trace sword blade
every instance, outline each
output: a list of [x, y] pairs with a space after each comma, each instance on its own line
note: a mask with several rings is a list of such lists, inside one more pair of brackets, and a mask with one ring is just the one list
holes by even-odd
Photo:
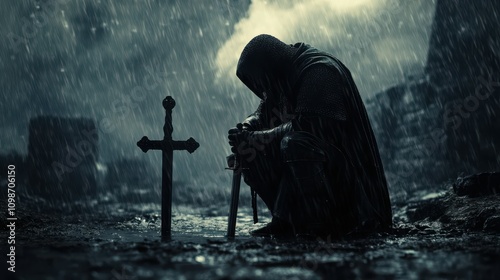
[[237, 169], [236, 168], [233, 172], [233, 178], [231, 194], [231, 200], [229, 216], [228, 221], [227, 237], [230, 238], [234, 238], [235, 236], [235, 232], [237, 216], [239, 198], [241, 179], [241, 170]]

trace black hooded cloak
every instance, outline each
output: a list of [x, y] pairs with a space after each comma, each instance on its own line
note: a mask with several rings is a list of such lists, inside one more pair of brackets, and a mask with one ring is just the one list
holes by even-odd
[[[371, 228], [386, 229], [392, 225], [392, 216], [387, 184], [376, 141], [363, 103], [350, 72], [345, 65], [332, 55], [318, 50], [304, 43], [288, 45], [269, 35], [258, 35], [246, 46], [240, 58], [237, 69], [237, 77], [262, 100], [256, 113], [249, 116], [244, 123], [253, 130], [266, 131], [273, 134], [279, 143], [287, 133], [293, 131], [308, 132], [335, 149], [326, 149], [328, 161], [326, 175], [333, 191], [329, 193], [336, 202], [337, 206], [331, 210], [331, 215], [341, 217], [335, 227], [344, 227], [343, 231]], [[273, 146], [280, 145], [275, 143], [267, 143], [269, 147], [264, 153], [266, 157], [282, 158], [287, 156], [273, 152]], [[345, 161], [347, 169], [339, 173], [332, 161]], [[277, 216], [281, 210], [268, 204], [275, 203], [268, 198], [266, 204]], [[252, 176], [259, 176], [260, 172], [245, 176], [245, 180], [252, 188]], [[286, 184], [286, 180], [281, 180], [279, 184]], [[277, 166], [269, 171], [280, 170]]]

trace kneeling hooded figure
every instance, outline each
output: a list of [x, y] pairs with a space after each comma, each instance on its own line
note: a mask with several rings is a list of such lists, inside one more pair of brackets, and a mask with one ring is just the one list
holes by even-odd
[[241, 54], [237, 68], [237, 76], [261, 101], [256, 111], [235, 128], [229, 130], [229, 143], [232, 147], [232, 152], [241, 156], [246, 168], [243, 172], [244, 180], [260, 197], [272, 213], [273, 221], [266, 226], [251, 233], [257, 236], [276, 236], [315, 235], [340, 237], [350, 233], [386, 230], [392, 226], [392, 216], [387, 184], [376, 141], [364, 106], [350, 72], [343, 63], [333, 56], [303, 43], [286, 44], [271, 35], [259, 35], [248, 43]]

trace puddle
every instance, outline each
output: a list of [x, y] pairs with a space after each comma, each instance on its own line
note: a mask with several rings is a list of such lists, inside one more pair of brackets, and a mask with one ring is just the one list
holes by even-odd
[[153, 204], [135, 205], [115, 204], [95, 208], [93, 217], [69, 214], [63, 217], [46, 214], [32, 214], [24, 218], [25, 224], [21, 224], [16, 253], [16, 275], [21, 279], [290, 279], [361, 278], [401, 278], [408, 279], [431, 278], [490, 278], [494, 275], [500, 275], [500, 267], [496, 264], [500, 258], [500, 237], [486, 232], [473, 232], [445, 230], [430, 223], [417, 225], [398, 224], [394, 233], [374, 235], [364, 239], [292, 241], [284, 241], [251, 237], [248, 231], [260, 227], [271, 220], [266, 214], [260, 215], [261, 223], [253, 226], [251, 209], [243, 208], [239, 210], [236, 239], [230, 241], [225, 237], [227, 224], [226, 207], [195, 208], [188, 206], [175, 207], [172, 219], [172, 242], [161, 242], [159, 207]]

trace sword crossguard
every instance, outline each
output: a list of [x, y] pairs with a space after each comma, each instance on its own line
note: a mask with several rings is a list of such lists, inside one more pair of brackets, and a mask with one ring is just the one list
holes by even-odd
[[242, 166], [242, 162], [239, 155], [238, 155], [232, 154], [234, 155], [231, 155], [226, 158], [228, 166], [224, 169], [229, 170], [236, 171], [241, 170], [249, 170], [249, 168], [248, 167], [244, 167]]
[[225, 171], [226, 170], [236, 171], [249, 170], [249, 168], [239, 168], [229, 167], [225, 167]]
[[163, 150], [167, 149], [176, 150], [185, 150], [189, 152], [189, 153], [193, 153], [200, 145], [197, 141], [192, 138], [192, 137], [185, 141], [160, 140], [150, 140], [147, 136], [143, 136], [141, 140], [137, 142], [137, 146], [145, 153], [151, 149], [156, 150]]

